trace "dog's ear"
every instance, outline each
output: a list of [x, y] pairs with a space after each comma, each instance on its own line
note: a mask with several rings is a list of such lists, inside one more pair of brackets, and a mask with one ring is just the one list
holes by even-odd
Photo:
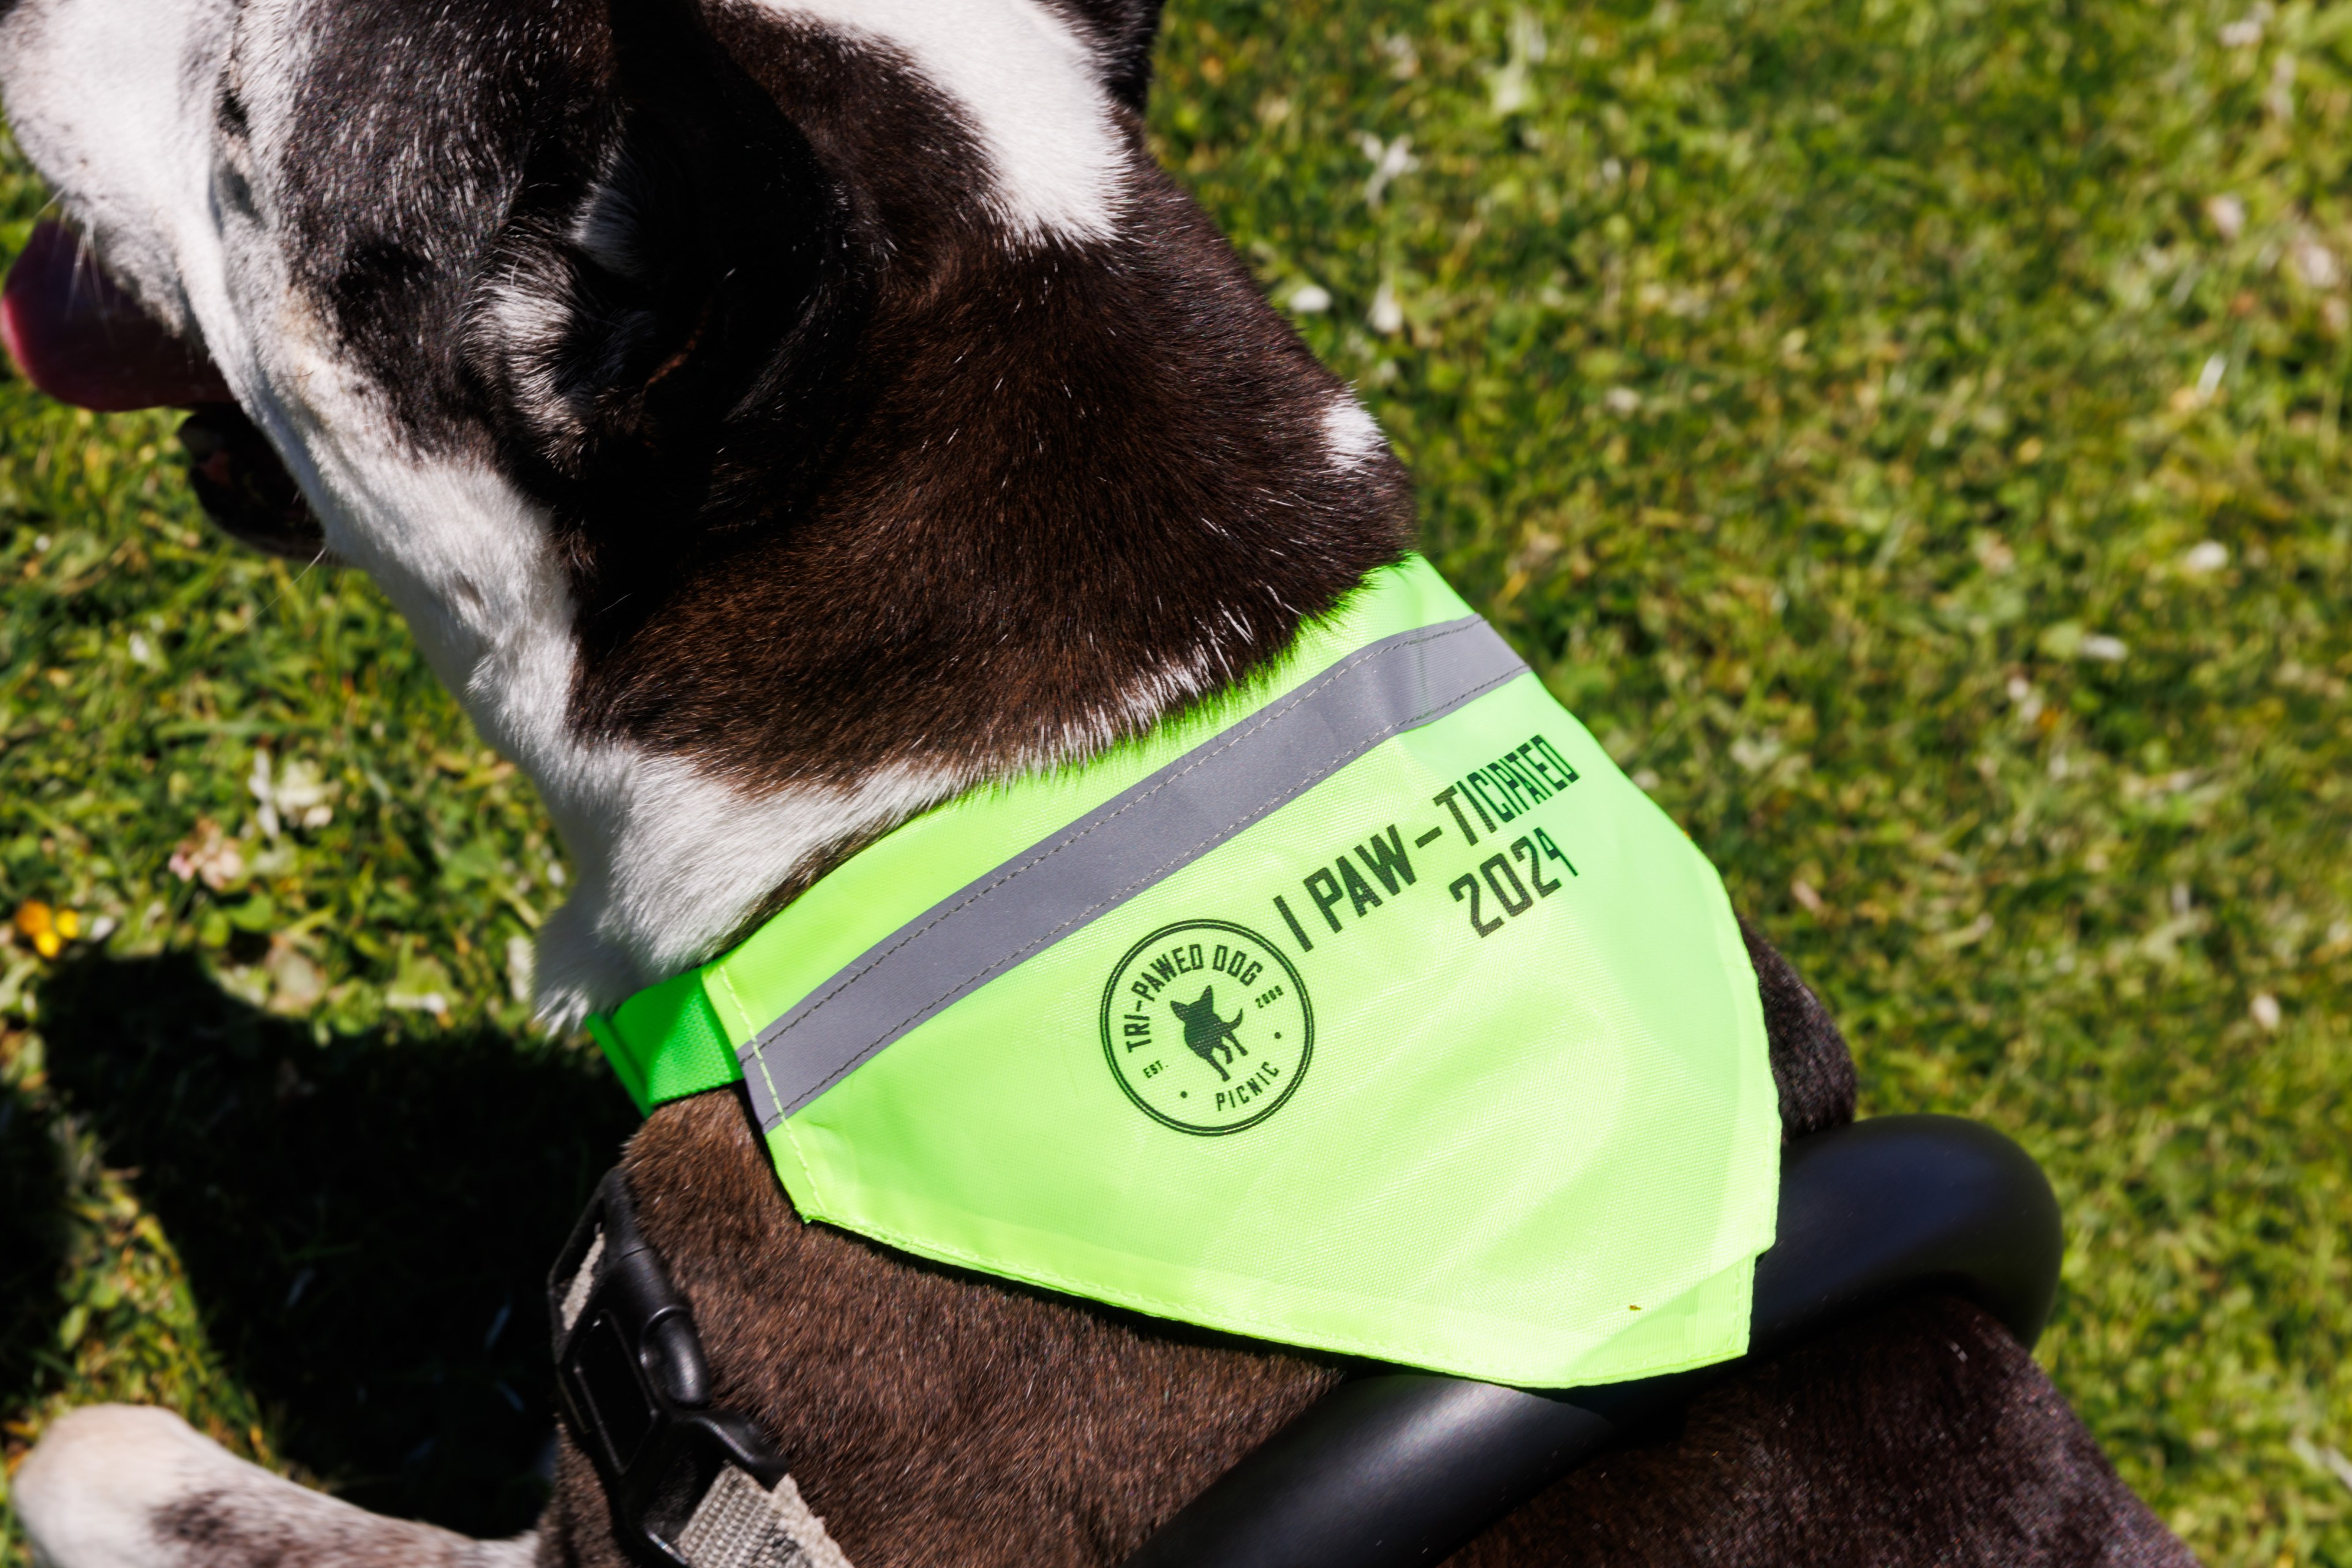
[[1145, 106], [1151, 75], [1153, 51], [1160, 17], [1161, 0], [1062, 0], [1077, 16], [1092, 34], [1106, 72], [1106, 84], [1116, 98], [1140, 114]]
[[544, 486], [594, 500], [597, 512], [661, 501], [664, 491], [698, 484], [727, 411], [773, 372], [820, 287], [835, 200], [805, 140], [677, 0], [623, 0], [614, 6], [614, 56], [619, 78], [593, 167], [541, 172], [548, 206], [520, 213], [489, 268], [468, 333], [467, 358], [485, 381], [500, 426]]

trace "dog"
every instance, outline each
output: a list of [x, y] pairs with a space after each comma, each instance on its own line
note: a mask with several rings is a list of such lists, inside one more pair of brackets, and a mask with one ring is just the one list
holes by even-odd
[[1225, 1065], [1234, 1062], [1236, 1051], [1243, 1056], [1249, 1054], [1237, 1037], [1241, 1015], [1229, 1021], [1219, 1016], [1214, 998], [1214, 988], [1211, 985], [1191, 1005], [1172, 997], [1168, 1004], [1182, 1024], [1186, 1047], [1216, 1071], [1221, 1081], [1231, 1081]]
[[[110, 406], [210, 398], [190, 434], [200, 498], [232, 535], [369, 572], [485, 735], [533, 778], [578, 868], [577, 890], [540, 937], [540, 1004], [562, 1026], [713, 956], [894, 826], [976, 786], [1088, 758], [1243, 680], [1412, 539], [1409, 481], [1366, 409], [1294, 336], [1208, 220], [1150, 159], [1141, 132], [1158, 0], [0, 0], [0, 100], [112, 282], [85, 289], [11, 285], [10, 342], [35, 381], [71, 395], [101, 351]], [[625, 1153], [645, 1231], [693, 1306], [720, 1404], [759, 1421], [845, 1557], [859, 1565], [1113, 1563], [1341, 1375], [1331, 1358], [1201, 1333], [929, 1265], [795, 1215], [736, 1095], [720, 1089], [660, 1107]], [[2186, 1564], [2192, 1559], [2125, 1487], [2024, 1350], [1973, 1307], [1928, 1297], [1732, 1374], [1682, 1422], [1559, 1482], [1463, 1551], [1463, 1563]], [[429, 1563], [616, 1568], [625, 1561], [595, 1470], [565, 1436], [538, 1531], [495, 1543], [371, 1515], [240, 1463], [160, 1411], [100, 1406], [56, 1422], [14, 1481], [34, 1550], [55, 1568]], [[1785, 1136], [1850, 1121], [1855, 1083], [1845, 1043], [1803, 982], [1749, 930]]]

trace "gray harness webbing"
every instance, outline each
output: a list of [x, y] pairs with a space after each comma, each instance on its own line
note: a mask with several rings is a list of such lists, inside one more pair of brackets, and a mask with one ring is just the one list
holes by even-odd
[[808, 1509], [789, 1473], [770, 1491], [740, 1468], [729, 1464], [719, 1472], [676, 1543], [690, 1568], [852, 1568], [851, 1563], [825, 1531], [824, 1521]]

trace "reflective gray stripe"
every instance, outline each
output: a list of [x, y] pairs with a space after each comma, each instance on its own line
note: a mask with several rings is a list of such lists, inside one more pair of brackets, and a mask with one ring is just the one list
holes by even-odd
[[1252, 713], [1090, 813], [998, 866], [867, 950], [764, 1030], [739, 1053], [761, 1126], [771, 1130], [884, 1047], [962, 997], [1216, 848], [1397, 733], [1433, 721], [1522, 673], [1528, 668], [1489, 626], [1475, 616], [1397, 634], [1351, 652], [1289, 694]]

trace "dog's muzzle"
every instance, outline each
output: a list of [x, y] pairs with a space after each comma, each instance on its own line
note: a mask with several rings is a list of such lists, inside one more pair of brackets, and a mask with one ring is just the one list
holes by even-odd
[[193, 411], [178, 431], [193, 487], [206, 515], [233, 538], [257, 550], [308, 563], [331, 563], [320, 523], [274, 447], [233, 400], [230, 387], [201, 349], [151, 316], [106, 272], [79, 237], [58, 223], [37, 224], [0, 288], [0, 342], [36, 387], [64, 403], [104, 412], [177, 405]]

